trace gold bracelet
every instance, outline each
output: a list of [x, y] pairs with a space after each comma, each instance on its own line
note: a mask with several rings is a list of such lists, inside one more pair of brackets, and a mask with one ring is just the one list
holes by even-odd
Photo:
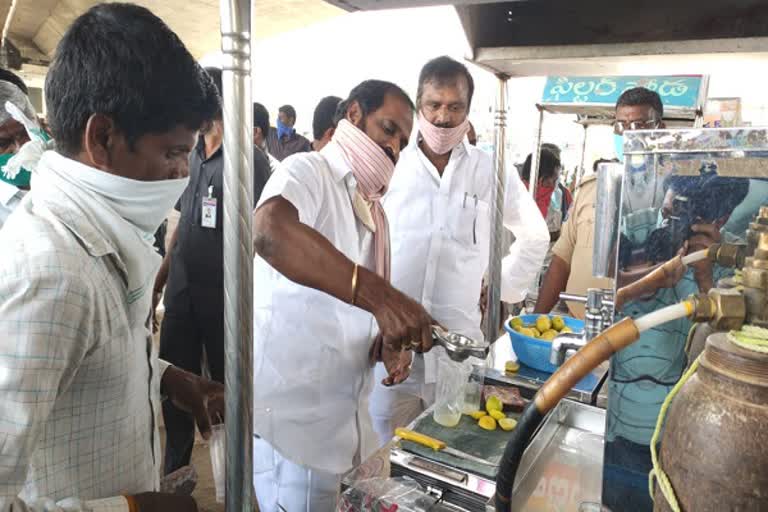
[[128, 506], [129, 512], [139, 512], [139, 508], [137, 503], [135, 497], [131, 495], [125, 495], [124, 497], [127, 502]]
[[352, 286], [352, 297], [351, 304], [355, 306], [356, 298], [358, 281], [359, 265], [355, 263], [353, 271], [352, 280], [351, 288]]

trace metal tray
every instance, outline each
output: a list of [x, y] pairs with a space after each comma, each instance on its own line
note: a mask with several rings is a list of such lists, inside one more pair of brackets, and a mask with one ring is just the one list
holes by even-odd
[[[564, 399], [549, 416], [534, 437], [523, 457], [516, 481], [511, 509], [529, 512], [554, 512], [578, 510], [580, 504], [586, 502], [600, 503], [601, 499], [605, 421], [605, 411], [599, 408]], [[488, 510], [493, 510], [490, 502]]]

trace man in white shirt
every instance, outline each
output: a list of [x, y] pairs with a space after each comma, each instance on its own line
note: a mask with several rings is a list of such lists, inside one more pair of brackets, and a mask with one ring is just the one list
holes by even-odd
[[335, 510], [342, 475], [376, 448], [368, 414], [368, 397], [372, 381], [369, 351], [374, 336], [380, 332], [386, 342], [383, 357], [392, 362], [390, 380], [398, 383], [406, 369], [400, 365], [402, 345], [423, 351], [431, 349], [431, 318], [421, 306], [389, 284], [389, 229], [379, 200], [386, 191], [396, 162], [411, 133], [414, 106], [402, 89], [388, 82], [368, 80], [353, 89], [340, 111], [344, 113], [331, 142], [319, 152], [303, 153], [287, 158], [265, 187], [254, 221], [256, 257], [254, 271], [254, 429], [259, 438], [254, 441], [254, 483], [261, 512], [298, 511], [329, 512]]
[[[0, 78], [0, 229], [6, 221], [8, 217], [19, 204], [26, 193], [29, 189], [30, 175], [29, 171], [22, 169], [12, 172], [6, 167], [9, 161], [21, 148], [30, 139], [23, 124], [13, 118], [5, 107], [8, 101], [34, 123], [36, 119], [35, 111], [26, 94], [20, 87], [13, 83]], [[10, 72], [2, 70], [6, 73], [10, 74]]]
[[[418, 132], [401, 156], [384, 203], [390, 223], [392, 242], [392, 284], [421, 303], [432, 316], [446, 328], [474, 339], [482, 339], [480, 311], [478, 307], [482, 279], [488, 265], [491, 230], [490, 221], [490, 203], [495, 180], [495, 173], [490, 157], [469, 143], [466, 136], [469, 129], [468, 115], [474, 87], [472, 77], [465, 66], [447, 57], [440, 57], [427, 63], [421, 71], [417, 98]], [[507, 173], [503, 221], [506, 228], [513, 232], [516, 240], [503, 261], [501, 294], [502, 302], [515, 303], [522, 301], [539, 270], [548, 247], [549, 235], [546, 224], [529, 193], [525, 189], [515, 171]], [[381, 383], [387, 372], [381, 363], [376, 370], [376, 386], [371, 399], [371, 414], [382, 445], [391, 439], [394, 428], [406, 425], [434, 401], [437, 359], [439, 350], [415, 356], [410, 377], [404, 384], [390, 388]]]
[[197, 511], [194, 498], [159, 494], [159, 432], [156, 424], [161, 392], [177, 406], [193, 414], [204, 439], [210, 436], [210, 416], [223, 412], [223, 386], [157, 361], [150, 323], [152, 284], [161, 260], [152, 246], [154, 233], [187, 184], [188, 156], [200, 128], [212, 120], [220, 105], [214, 85], [172, 31], [146, 8], [115, 3], [97, 5], [74, 21], [61, 40], [47, 75], [45, 91], [50, 125], [56, 140], [56, 151], [45, 151], [32, 167], [32, 189], [0, 232], [0, 246], [9, 249], [0, 261], [0, 511], [107, 511], [112, 512]]

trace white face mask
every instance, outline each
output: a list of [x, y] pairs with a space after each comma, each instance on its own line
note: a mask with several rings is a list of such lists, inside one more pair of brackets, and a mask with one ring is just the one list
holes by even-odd
[[67, 158], [53, 151], [47, 151], [42, 157], [32, 175], [32, 195], [42, 200], [62, 204], [73, 203], [72, 210], [80, 209], [87, 218], [78, 224], [92, 224], [116, 251], [125, 269], [127, 281], [127, 294], [134, 321], [142, 325], [146, 321], [153, 282], [161, 259], [152, 246], [154, 234], [184, 190], [189, 178], [148, 182], [129, 179], [107, 173]]
[[169, 212], [181, 196], [189, 181], [189, 178], [152, 181], [135, 180], [107, 173], [68, 159], [64, 171], [58, 165], [48, 165], [40, 173], [53, 173], [56, 177], [72, 186], [89, 192], [112, 209], [123, 219], [134, 226], [146, 237], [152, 237]]
[[97, 194], [103, 199], [124, 219], [135, 226], [146, 235], [153, 236], [168, 214], [181, 196], [189, 182], [189, 178], [152, 181], [142, 181], [125, 178], [83, 166], [77, 172], [75, 177], [79, 185]]
[[419, 131], [424, 141], [430, 149], [439, 155], [444, 155], [450, 152], [461, 143], [469, 130], [469, 120], [465, 118], [462, 123], [455, 127], [451, 128], [445, 128], [436, 126], [428, 121], [420, 110], [418, 114]]

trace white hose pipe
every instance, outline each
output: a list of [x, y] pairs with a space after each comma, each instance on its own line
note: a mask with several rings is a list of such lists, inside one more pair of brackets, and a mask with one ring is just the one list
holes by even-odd
[[666, 307], [643, 316], [635, 320], [635, 324], [639, 332], [643, 332], [665, 323], [681, 318], [689, 316], [694, 313], [694, 301], [686, 300], [679, 303]]
[[687, 255], [682, 257], [682, 263], [687, 266], [694, 263], [707, 259], [708, 249], [704, 249]]

